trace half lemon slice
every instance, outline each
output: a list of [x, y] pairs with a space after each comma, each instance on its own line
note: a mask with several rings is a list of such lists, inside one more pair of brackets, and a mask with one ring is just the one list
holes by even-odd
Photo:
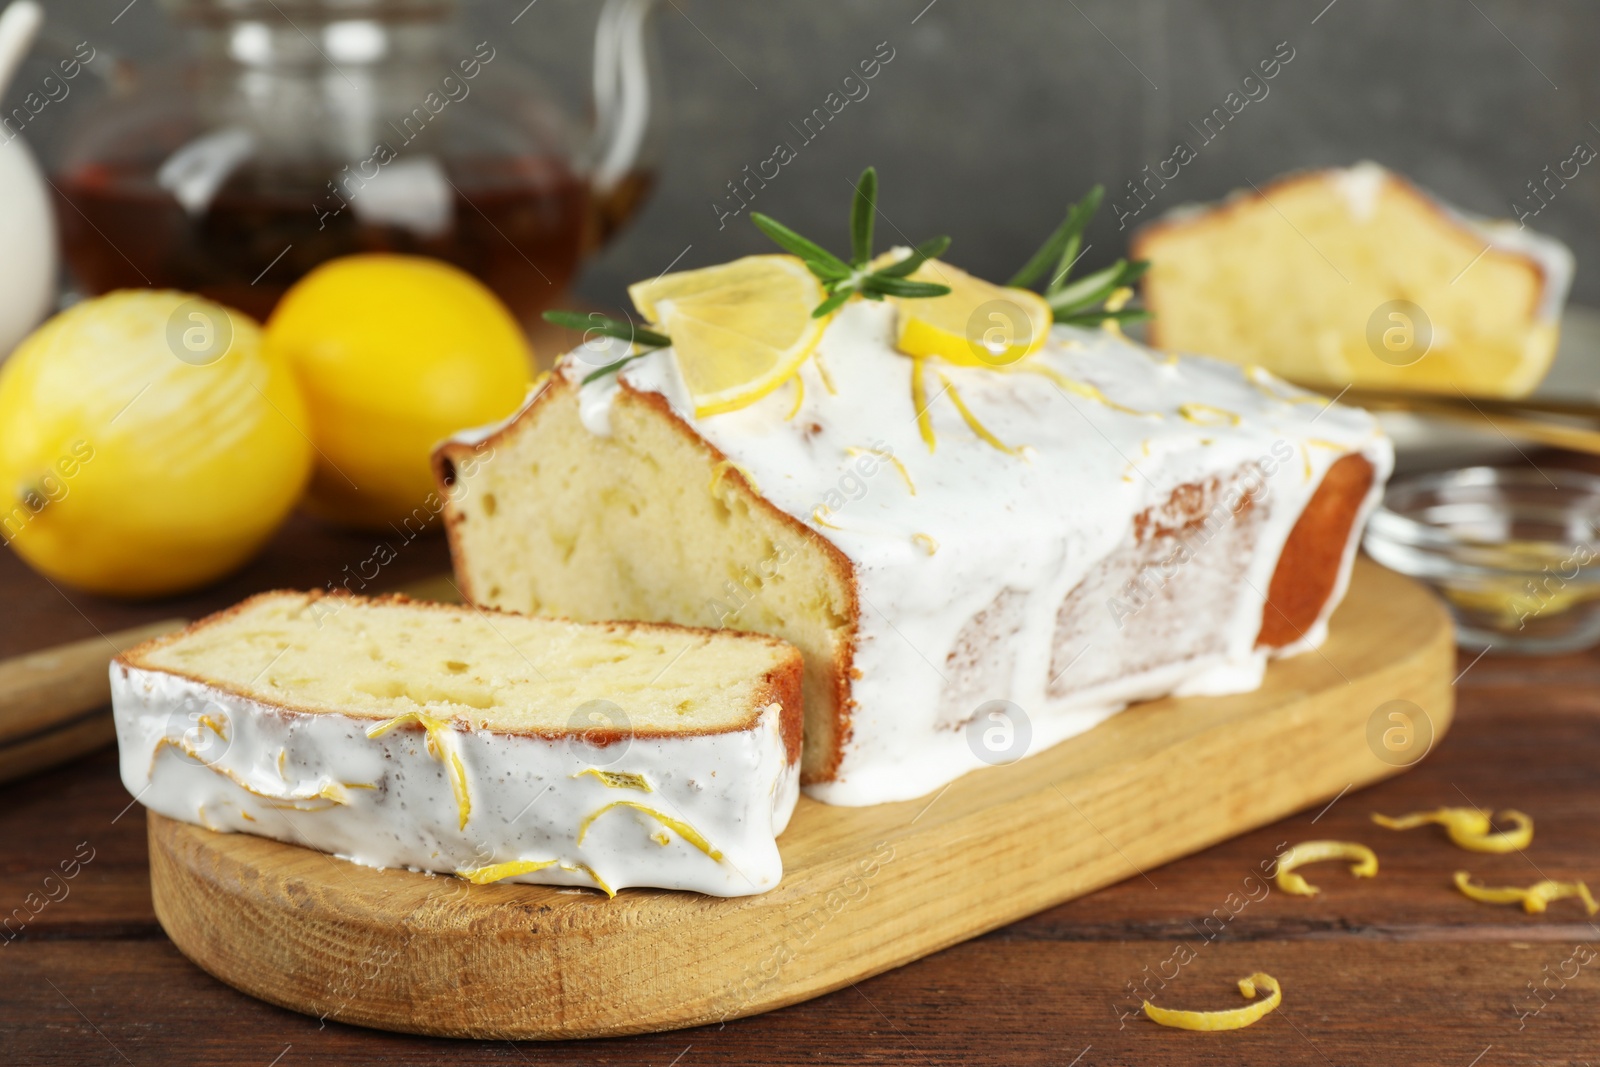
[[913, 357], [935, 356], [954, 364], [991, 368], [1011, 365], [1039, 350], [1047, 340], [1054, 314], [1044, 298], [1029, 290], [994, 285], [940, 261], [930, 259], [909, 276], [913, 280], [947, 285], [952, 291], [944, 296], [928, 298], [890, 298], [898, 309], [897, 349]]
[[671, 337], [681, 372], [693, 399], [697, 417], [740, 409], [767, 395], [793, 375], [818, 344], [828, 318], [812, 318], [811, 311], [827, 297], [824, 288], [798, 258], [786, 255], [755, 255], [707, 268], [670, 274], [631, 286], [628, 291], [637, 310]]

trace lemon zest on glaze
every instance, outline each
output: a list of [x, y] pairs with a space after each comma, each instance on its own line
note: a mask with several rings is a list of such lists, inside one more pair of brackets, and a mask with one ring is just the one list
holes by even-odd
[[1413, 813], [1393, 818], [1377, 814], [1372, 815], [1374, 823], [1392, 830], [1409, 830], [1423, 825], [1436, 824], [1444, 826], [1451, 841], [1463, 850], [1485, 853], [1507, 853], [1525, 848], [1532, 842], [1534, 827], [1532, 818], [1519, 811], [1508, 809], [1497, 813], [1501, 820], [1515, 824], [1512, 830], [1491, 832], [1490, 812], [1470, 807], [1444, 807], [1431, 811]]
[[687, 823], [642, 804], [629, 800], [618, 800], [610, 803], [587, 816], [580, 824], [576, 843], [581, 845], [591, 825], [607, 812], [619, 807], [628, 807], [653, 817], [664, 826], [674, 831], [713, 860], [720, 861], [723, 855], [721, 851], [714, 848], [700, 833]]
[[576, 778], [588, 775], [593, 777], [607, 787], [633, 789], [648, 793], [654, 791], [647, 778], [641, 773], [605, 770], [595, 767], [591, 767], [570, 776]]
[[1209, 404], [1198, 402], [1190, 402], [1178, 405], [1178, 414], [1187, 421], [1197, 425], [1223, 425], [1238, 426], [1242, 420], [1239, 414]]
[[805, 379], [800, 378], [800, 371], [795, 371], [794, 376], [788, 380], [795, 383], [795, 402], [789, 409], [789, 414], [784, 415], [784, 422], [794, 421], [795, 416], [800, 413], [800, 407], [805, 401]]
[[[280, 802], [271, 806], [286, 807], [292, 810], [313, 811], [325, 810], [334, 805], [344, 805], [350, 803], [346, 794], [347, 786], [330, 782], [311, 794], [274, 794], [259, 789], [231, 770], [206, 760], [202, 754], [181, 738], [163, 737], [158, 740], [152, 750], [150, 769], [146, 778], [153, 777], [157, 759], [164, 748], [174, 748], [201, 766], [229, 780], [246, 792], [269, 802]], [[318, 801], [326, 802], [325, 806], [310, 807]]]
[[[1122, 310], [1135, 293], [1131, 287], [1123, 286], [1114, 289], [1104, 302], [1103, 306], [1105, 311], [1114, 313]], [[1123, 340], [1127, 339], [1118, 321], [1113, 318], [1106, 318], [1101, 324], [1104, 331]]]
[[1072, 378], [1045, 363], [1030, 359], [1008, 366], [992, 368], [1002, 373], [1028, 373], [1047, 378], [1065, 390], [1121, 413], [1161, 420], [1163, 416], [1159, 412], [1143, 411], [1123, 405], [1107, 397], [1099, 388]]
[[1295, 868], [1306, 864], [1335, 860], [1354, 860], [1349, 872], [1356, 877], [1374, 877], [1378, 871], [1378, 858], [1370, 848], [1357, 843], [1327, 840], [1315, 840], [1296, 844], [1277, 856], [1275, 880], [1281, 890], [1292, 895], [1313, 896], [1319, 892], [1318, 888], [1308, 883], [1305, 878], [1295, 872]]
[[713, 497], [717, 495], [722, 481], [730, 470], [737, 471], [752, 491], [759, 495], [759, 490], [752, 474], [743, 466], [728, 459], [724, 459], [714, 464], [708, 484], [708, 490]]
[[967, 406], [955, 385], [941, 373], [940, 379], [953, 403], [969, 428], [985, 443], [999, 451], [1012, 456], [1022, 456], [1020, 448], [1009, 446], [1005, 444], [983, 425], [973, 412]]
[[873, 450], [854, 446], [846, 447], [847, 454], [853, 457], [868, 455], [888, 462], [893, 465], [906, 485], [910, 495], [915, 496], [917, 492], [915, 485], [908, 470], [900, 459], [891, 453], [886, 455]]
[[930, 453], [935, 452], [937, 443], [929, 410], [929, 401], [927, 396], [925, 374], [925, 357], [913, 357], [911, 375], [911, 396], [920, 435], [929, 448]]
[[466, 773], [455, 744], [455, 732], [447, 721], [419, 712], [412, 711], [375, 724], [366, 730], [368, 739], [375, 739], [404, 724], [411, 723], [420, 726], [425, 732], [425, 748], [429, 755], [445, 764], [459, 815], [459, 828], [464, 828], [470, 816], [471, 804]]
[[827, 392], [831, 395], [837, 395], [838, 391], [822, 359], [822, 354], [819, 350], [812, 353], [811, 359], [817, 370]]
[[812, 517], [812, 521], [820, 526], [836, 530], [842, 530], [842, 528], [830, 522], [823, 518], [823, 514], [831, 514], [833, 510], [825, 505], [819, 505], [813, 510]]
[[224, 742], [228, 741], [226, 729], [228, 724], [225, 717], [220, 722], [208, 713], [200, 715], [196, 725], [208, 727]]
[[938, 541], [929, 534], [919, 532], [912, 535], [912, 541], [923, 547], [927, 554], [931, 556], [937, 552], [940, 546]]
[[1190, 1011], [1160, 1008], [1147, 1000], [1143, 1002], [1143, 1009], [1147, 1017], [1159, 1025], [1186, 1030], [1214, 1032], [1241, 1029], [1254, 1023], [1278, 1007], [1283, 996], [1278, 981], [1265, 973], [1258, 972], [1238, 981], [1238, 988], [1243, 996], [1254, 999], [1259, 985], [1270, 993], [1266, 998], [1241, 1007], [1216, 1011]]
[[650, 835], [651, 840], [659, 845], [664, 847], [670, 844], [671, 838], [665, 829], [659, 829]]
[[1582, 901], [1588, 915], [1593, 915], [1600, 911], [1600, 907], [1584, 881], [1562, 882], [1551, 880], [1543, 880], [1527, 888], [1513, 887], [1490, 887], [1473, 884], [1469, 872], [1459, 871], [1454, 874], [1454, 883], [1460, 892], [1475, 901], [1497, 904], [1521, 904], [1527, 914], [1545, 913], [1549, 902], [1562, 899], [1576, 898]]
[[600, 889], [610, 898], [614, 898], [616, 893], [598, 874], [592, 867], [582, 863], [560, 863], [560, 869], [573, 872], [582, 872], [594, 881], [596, 887]]
[[457, 870], [456, 875], [476, 885], [484, 885], [519, 875], [536, 872], [557, 864], [559, 860], [538, 861], [518, 860], [499, 863], [477, 868]]
[[[1274, 384], [1288, 384], [1272, 375], [1270, 371], [1258, 364], [1251, 364], [1244, 367], [1244, 375], [1247, 381], [1266, 397], [1289, 405], [1308, 404], [1315, 404], [1325, 408], [1332, 405], [1332, 400], [1314, 393], [1305, 392], [1294, 394], [1286, 394], [1274, 388]], [[1263, 374], [1268, 377], [1263, 380]]]

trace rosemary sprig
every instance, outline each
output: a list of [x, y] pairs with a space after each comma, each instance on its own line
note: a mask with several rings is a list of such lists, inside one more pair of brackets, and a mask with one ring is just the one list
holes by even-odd
[[582, 379], [581, 384], [587, 384], [604, 376], [618, 372], [624, 366], [659, 348], [670, 346], [672, 342], [667, 335], [605, 316], [597, 312], [583, 313], [561, 310], [551, 310], [543, 313], [543, 318], [553, 324], [584, 333], [586, 341], [591, 333], [624, 341], [640, 347], [642, 351], [615, 361], [590, 373]]
[[763, 213], [752, 212], [752, 221], [763, 233], [787, 251], [799, 257], [823, 285], [828, 297], [811, 312], [816, 319], [832, 312], [857, 293], [866, 299], [881, 300], [886, 296], [924, 298], [941, 296], [951, 292], [947, 286], [907, 278], [926, 261], [940, 255], [949, 247], [950, 239], [944, 235], [919, 244], [910, 254], [882, 268], [870, 270], [878, 185], [875, 168], [868, 167], [858, 180], [850, 214], [851, 258], [849, 263]]
[[1077, 326], [1095, 326], [1110, 321], [1125, 323], [1150, 318], [1149, 313], [1142, 310], [1107, 311], [1100, 307], [1117, 289], [1132, 285], [1149, 267], [1148, 261], [1127, 261], [1120, 258], [1111, 266], [1073, 281], [1068, 281], [1072, 268], [1081, 256], [1083, 232], [1103, 200], [1103, 186], [1096, 184], [1081, 201], [1071, 206], [1064, 220], [1043, 244], [1007, 284], [1022, 287], [1032, 286], [1049, 268], [1051, 272], [1042, 294], [1053, 310], [1054, 322]]

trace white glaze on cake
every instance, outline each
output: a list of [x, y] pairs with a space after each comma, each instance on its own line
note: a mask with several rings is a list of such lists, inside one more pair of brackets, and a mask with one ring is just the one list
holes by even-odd
[[[1364, 454], [1377, 473], [1355, 529], [1375, 504], [1392, 465], [1392, 449], [1369, 414], [1324, 402], [1263, 372], [1196, 357], [1172, 359], [1104, 331], [1057, 327], [1036, 361], [1142, 415], [1114, 409], [1037, 374], [929, 364], [928, 391], [938, 450], [931, 454], [919, 435], [909, 384], [912, 362], [893, 349], [894, 308], [858, 300], [846, 306], [829, 326], [818, 350], [835, 393], [811, 361], [802, 368], [805, 402], [792, 420], [790, 386], [738, 412], [695, 419], [669, 348], [581, 389], [579, 402], [585, 427], [605, 435], [610, 402], [620, 387], [660, 393], [692, 428], [748, 472], [767, 500], [837, 546], [854, 563], [861, 603], [848, 738], [835, 780], [806, 787], [819, 800], [853, 806], [921, 796], [985, 762], [939, 709], [963, 627], [999, 601], [1007, 612], [1004, 664], [986, 697], [1018, 704], [1030, 722], [1034, 752], [1089, 728], [1131, 701], [1165, 695], [1246, 691], [1259, 685], [1268, 653], [1255, 647], [1268, 585], [1287, 535], [1330, 465], [1347, 451]], [[1058, 608], [1100, 563], [1129, 542], [1133, 517], [1169, 501], [1175, 489], [1259, 463], [1264, 487], [1244, 591], [1226, 617], [1196, 617], [1177, 624], [1222, 631], [1221, 653], [1123, 676], [1056, 698], [1048, 696]], [[904, 465], [915, 494], [891, 465], [881, 463], [860, 494], [814, 520], [829, 491], [854, 486], [860, 449], [887, 450]], [[1027, 447], [1021, 459], [980, 442], [942, 391], [942, 373], [978, 418], [1004, 444]], [[1343, 594], [1358, 537], [1349, 538], [1337, 587], [1316, 624], [1286, 654], [1317, 646], [1326, 634], [1326, 618]], [[577, 381], [598, 362], [590, 351], [561, 371]]]
[[[307, 846], [366, 866], [452, 873], [516, 861], [558, 861], [549, 868], [496, 880], [588, 887], [654, 886], [730, 897], [760, 893], [777, 885], [783, 870], [774, 838], [785, 827], [798, 797], [798, 767], [786, 754], [777, 705], [768, 708], [749, 731], [631, 739], [600, 747], [576, 737], [561, 739], [451, 727], [449, 743], [460, 757], [471, 805], [464, 827], [446, 764], [428, 752], [423, 729], [406, 725], [369, 738], [372, 719], [296, 711], [231, 693], [176, 674], [112, 664], [111, 681], [122, 777], [128, 791], [153, 812], [218, 831], [249, 833]], [[688, 825], [721, 855], [716, 859], [654, 818], [624, 804], [594, 819], [578, 843], [584, 821], [617, 800], [640, 804]], [[590, 768], [641, 776], [651, 790], [606, 785]]]

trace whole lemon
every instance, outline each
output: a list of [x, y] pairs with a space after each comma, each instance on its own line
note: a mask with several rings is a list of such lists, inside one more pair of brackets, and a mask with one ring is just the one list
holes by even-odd
[[375, 527], [408, 519], [417, 528], [439, 511], [430, 464], [432, 446], [454, 431], [505, 417], [521, 403], [532, 377], [532, 352], [517, 322], [491, 291], [470, 275], [446, 263], [426, 258], [387, 254], [361, 254], [333, 260], [315, 269], [288, 291], [265, 325], [265, 348], [295, 367], [308, 405], [318, 457], [306, 505], [313, 513], [353, 525]]
[[129, 597], [177, 593], [219, 578], [251, 557], [292, 509], [310, 474], [308, 418], [290, 368], [262, 353], [259, 327], [245, 315], [181, 291], [118, 291], [77, 305], [49, 320], [22, 343], [0, 370], [0, 532], [26, 562], [48, 577], [92, 592]]

